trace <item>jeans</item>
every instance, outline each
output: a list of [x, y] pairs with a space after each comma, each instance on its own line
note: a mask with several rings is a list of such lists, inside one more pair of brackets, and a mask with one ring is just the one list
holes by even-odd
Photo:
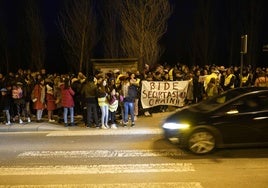
[[134, 103], [132, 102], [124, 102], [124, 123], [127, 123], [128, 121], [128, 116], [130, 112], [131, 117], [131, 121], [134, 122]]
[[10, 122], [10, 115], [9, 110], [3, 110], [3, 112], [6, 117], [7, 122]]
[[115, 124], [116, 122], [116, 111], [113, 112], [109, 111], [110, 116], [111, 124]]
[[74, 108], [73, 107], [69, 107], [69, 108], [68, 107], [64, 107], [64, 114], [63, 115], [64, 119], [64, 123], [67, 124], [68, 122], [68, 111], [69, 109], [70, 114], [70, 122], [73, 123], [74, 123]]
[[109, 112], [108, 105], [103, 105], [105, 106], [100, 106], [101, 112], [101, 124], [104, 125], [108, 125], [108, 120]]
[[41, 120], [43, 112], [43, 110], [37, 110], [36, 112], [36, 116], [37, 120]]

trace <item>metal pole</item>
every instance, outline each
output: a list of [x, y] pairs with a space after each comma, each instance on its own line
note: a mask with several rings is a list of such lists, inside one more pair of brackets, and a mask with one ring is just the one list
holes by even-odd
[[242, 79], [243, 75], [242, 77], [243, 67], [243, 55], [244, 55], [242, 51], [241, 51], [240, 55], [241, 53], [240, 58], [240, 87], [242, 87]]
[[247, 35], [242, 35], [241, 38], [241, 50], [240, 55], [241, 53], [240, 69], [240, 87], [242, 87], [242, 79], [243, 75], [242, 77], [243, 67], [243, 55], [247, 53]]

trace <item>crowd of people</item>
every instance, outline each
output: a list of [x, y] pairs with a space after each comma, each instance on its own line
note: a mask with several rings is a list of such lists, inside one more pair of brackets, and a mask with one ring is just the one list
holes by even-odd
[[116, 129], [119, 125], [124, 126], [134, 126], [138, 115], [142, 115], [149, 116], [153, 113], [167, 110], [167, 106], [158, 106], [147, 109], [143, 109], [141, 105], [140, 98], [141, 84], [143, 80], [152, 81], [181, 81], [188, 80], [189, 82], [185, 105], [190, 105], [201, 101], [219, 94], [224, 91], [237, 87], [249, 87], [253, 86], [268, 87], [268, 68], [253, 68], [250, 66], [244, 67], [242, 71], [237, 67], [229, 67], [210, 65], [202, 67], [196, 66], [191, 67], [180, 64], [173, 66], [156, 64], [153, 68], [146, 64], [142, 71], [134, 70], [130, 70], [124, 73], [117, 69], [104, 73], [99, 70], [94, 70], [94, 73], [87, 76], [81, 72], [77, 74], [47, 74], [45, 69], [35, 72], [20, 69], [15, 73], [10, 72], [6, 75], [0, 74], [0, 86], [1, 90], [0, 105], [0, 109], [3, 115], [1, 122], [7, 125], [18, 123], [23, 125], [32, 121], [41, 122], [45, 121], [44, 115], [47, 115], [47, 122], [52, 123], [57, 122], [62, 123], [66, 126], [76, 126], [75, 119], [76, 115], [82, 115], [85, 126], [89, 127], [107, 129], [111, 128]]

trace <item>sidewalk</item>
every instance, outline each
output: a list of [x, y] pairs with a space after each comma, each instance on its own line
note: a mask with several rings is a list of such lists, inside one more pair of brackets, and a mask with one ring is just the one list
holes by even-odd
[[87, 131], [89, 135], [100, 134], [107, 134], [111, 135], [122, 134], [161, 134], [162, 130], [160, 125], [164, 118], [168, 116], [172, 112], [165, 112], [161, 113], [154, 113], [151, 117], [139, 116], [135, 123], [135, 127], [130, 127], [130, 123], [128, 127], [123, 127], [120, 125], [118, 125], [118, 129], [110, 129], [88, 128], [78, 119], [76, 126], [69, 126], [65, 128], [63, 124], [55, 123], [48, 123], [45, 118], [43, 123], [38, 123], [34, 121], [30, 123], [26, 123], [22, 124], [16, 123], [10, 125], [0, 124], [0, 132], [2, 133], [7, 132], [5, 133], [20, 132], [48, 132], [53, 131], [60, 132], [64, 131], [70, 133], [65, 134], [72, 134], [71, 132], [75, 132], [76, 136], [80, 132], [84, 135]]

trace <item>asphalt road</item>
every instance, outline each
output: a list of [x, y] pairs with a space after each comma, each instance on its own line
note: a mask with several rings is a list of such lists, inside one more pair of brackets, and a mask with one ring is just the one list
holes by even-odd
[[[256, 187], [261, 188], [266, 188], [268, 184], [268, 148], [228, 149], [220, 150], [212, 154], [203, 156], [197, 156], [179, 149], [174, 145], [169, 143], [163, 139], [161, 133], [154, 132], [148, 133], [134, 131], [135, 134], [107, 134], [109, 130], [98, 130], [96, 134], [88, 134], [95, 130], [80, 130], [54, 131], [16, 132], [0, 132], [0, 188], [5, 187], [18, 187], [22, 188], [35, 187], [92, 187], [96, 188], [111, 187], [151, 187], [212, 188], [235, 188], [239, 187], [248, 188]], [[153, 124], [161, 119], [154, 118], [149, 121]], [[124, 131], [128, 132], [135, 129], [126, 128]]]

